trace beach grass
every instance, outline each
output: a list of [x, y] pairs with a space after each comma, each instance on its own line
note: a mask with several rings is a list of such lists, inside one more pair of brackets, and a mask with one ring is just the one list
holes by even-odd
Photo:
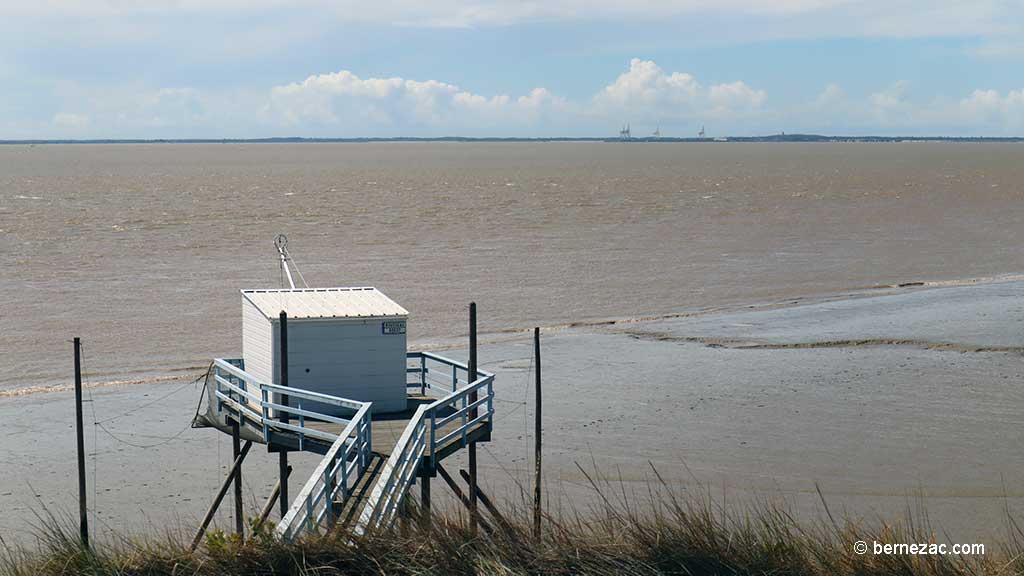
[[89, 549], [82, 545], [75, 526], [49, 515], [38, 530], [39, 546], [32, 550], [6, 547], [0, 562], [0, 574], [18, 576], [90, 574], [95, 575], [330, 575], [353, 574], [437, 575], [544, 574], [641, 575], [672, 574], [698, 576], [725, 575], [861, 576], [904, 575], [939, 576], [1024, 574], [1024, 533], [1009, 519], [1006, 540], [996, 549], [987, 546], [984, 555], [927, 555], [856, 553], [855, 543], [878, 544], [937, 543], [944, 541], [928, 526], [927, 517], [907, 514], [899, 522], [871, 527], [834, 518], [823, 498], [824, 521], [799, 522], [784, 505], [763, 503], [730, 510], [707, 497], [681, 496], [658, 480], [650, 483], [640, 494], [587, 475], [599, 496], [596, 504], [583, 509], [544, 515], [540, 538], [533, 533], [532, 513], [525, 501], [503, 503], [500, 518], [487, 517], [491, 530], [472, 530], [467, 513], [454, 509], [433, 513], [428, 527], [414, 509], [394, 527], [358, 535], [343, 530], [306, 536], [293, 543], [276, 539], [269, 527], [242, 538], [217, 530], [210, 532], [198, 550], [190, 552], [186, 538], [172, 533], [138, 539], [127, 537]]

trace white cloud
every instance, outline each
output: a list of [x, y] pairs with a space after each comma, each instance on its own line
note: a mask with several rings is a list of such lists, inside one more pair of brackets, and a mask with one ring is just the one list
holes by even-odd
[[968, 125], [989, 125], [1002, 126], [1004, 132], [1013, 132], [1024, 129], [1024, 90], [1010, 90], [1004, 95], [994, 90], [976, 90], [968, 97], [961, 100], [958, 105], [962, 122]]
[[974, 55], [981, 58], [992, 59], [1016, 59], [1024, 57], [1024, 42], [1016, 35], [1011, 38], [999, 38], [986, 41], [971, 50]]
[[887, 111], [897, 109], [901, 107], [905, 104], [903, 98], [908, 86], [907, 82], [903, 81], [898, 81], [881, 91], [874, 93], [870, 96], [870, 103], [877, 109], [881, 111]]
[[722, 115], [728, 115], [734, 113], [751, 112], [761, 108], [767, 97], [767, 93], [763, 90], [755, 90], [740, 80], [735, 82], [711, 86], [708, 97], [713, 107], [713, 112]]
[[1024, 134], [1024, 89], [1001, 92], [989, 89], [980, 89], [963, 98], [955, 99], [937, 95], [922, 100], [911, 97], [908, 82], [899, 81], [859, 99], [850, 97], [839, 85], [830, 84], [804, 109], [790, 111], [789, 117], [802, 127], [830, 133], [911, 135], [1018, 136]]
[[309, 76], [304, 81], [273, 87], [265, 117], [272, 122], [276, 118], [289, 128], [311, 130], [320, 135], [358, 136], [368, 134], [399, 135], [409, 134], [526, 135], [600, 134], [610, 132], [620, 123], [635, 121], [669, 125], [698, 123], [706, 119], [717, 119], [727, 122], [756, 113], [766, 101], [767, 94], [740, 81], [704, 86], [693, 75], [683, 72], [665, 72], [653, 61], [633, 59], [628, 69], [587, 101], [571, 102], [542, 87], [520, 96], [478, 94], [443, 81], [399, 78], [362, 78], [348, 70]]
[[[227, 135], [259, 136], [269, 132], [278, 133], [276, 127], [258, 124], [257, 116], [266, 96], [262, 95], [258, 100], [248, 93], [210, 93], [187, 87], [152, 88], [139, 83], [98, 86], [84, 85], [69, 81], [62, 81], [48, 86], [35, 88], [32, 93], [37, 98], [53, 102], [53, 110], [41, 117], [33, 117], [22, 104], [12, 104], [12, 112], [20, 109], [22, 113], [14, 118], [0, 138], [167, 138], [220, 137]], [[4, 99], [0, 93], [0, 119], [4, 110]]]
[[675, 105], [688, 105], [693, 103], [701, 89], [700, 85], [690, 74], [678, 72], [667, 74], [652, 61], [646, 61], [635, 58], [631, 60], [629, 70], [621, 75], [611, 84], [605, 87], [595, 99], [599, 105], [624, 108], [637, 107], [661, 107]]
[[359, 136], [369, 133], [404, 134], [412, 132], [435, 134], [467, 133], [497, 135], [535, 126], [549, 113], [566, 109], [567, 102], [542, 88], [536, 88], [526, 95], [511, 97], [506, 95], [484, 96], [445, 82], [434, 80], [421, 81], [396, 77], [363, 79], [348, 70], [310, 76], [303, 81], [275, 87], [271, 91], [267, 112], [270, 118], [279, 117], [288, 126], [307, 128], [314, 125], [323, 134]]
[[630, 122], [638, 135], [660, 126], [664, 135], [691, 135], [704, 123], [715, 134], [748, 135], [798, 131], [837, 134], [1015, 135], [1024, 132], [1024, 89], [1005, 91], [979, 89], [958, 99], [936, 95], [921, 99], [914, 96], [908, 83], [899, 81], [862, 96], [849, 95], [839, 84], [830, 84], [800, 105], [774, 103], [765, 91], [740, 80], [721, 83], [703, 83], [691, 73], [664, 70], [652, 60], [632, 59], [627, 69], [589, 97], [568, 100], [541, 86], [521, 95], [483, 94], [437, 79], [363, 78], [348, 70], [309, 76], [300, 82], [236, 92], [206, 92], [186, 87], [150, 88], [140, 85], [123, 85], [100, 89], [64, 82], [54, 89], [55, 109], [35, 124], [25, 121], [7, 125], [7, 136], [103, 138], [154, 138], [303, 136], [318, 137], [411, 136], [613, 136], [620, 125]]
[[633, 58], [630, 63], [630, 68], [602, 90], [593, 98], [592, 113], [597, 116], [636, 119], [652, 122], [698, 122], [707, 117], [733, 119], [761, 108], [767, 97], [766, 91], [752, 88], [742, 81], [704, 86], [693, 75], [682, 72], [665, 72], [655, 62]]
[[815, 100], [813, 106], [818, 109], [832, 109], [843, 104], [847, 97], [845, 92], [838, 84], [830, 83], [819, 94]]
[[64, 112], [57, 112], [52, 119], [52, 123], [56, 126], [60, 128], [80, 129], [88, 126], [90, 122], [87, 115]]

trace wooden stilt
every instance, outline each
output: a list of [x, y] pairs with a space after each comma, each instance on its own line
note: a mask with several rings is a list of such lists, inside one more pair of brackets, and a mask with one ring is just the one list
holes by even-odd
[[[468, 509], [470, 509], [470, 501], [467, 495], [465, 495], [458, 484], [440, 464], [437, 464], [436, 468], [438, 473], [460, 501]], [[479, 523], [487, 533], [493, 533], [493, 528], [485, 520], [478, 518]]]
[[542, 473], [542, 400], [541, 375], [540, 334], [540, 330], [538, 326], [534, 331], [535, 382], [535, 465], [533, 523], [534, 539], [539, 540], [541, 536], [541, 495]]
[[[510, 525], [486, 494], [477, 485], [476, 492], [479, 500], [499, 524], [506, 528], [510, 527]], [[460, 476], [469, 484], [470, 476], [466, 470], [460, 469]]]
[[[478, 516], [477, 509], [477, 460], [476, 441], [470, 441], [468, 449], [469, 469], [470, 479], [469, 483], [470, 487], [469, 494], [470, 524], [471, 533], [475, 534]], [[477, 334], [476, 303], [471, 301], [469, 313], [470, 317], [468, 377], [469, 382], [474, 382], [477, 377]], [[474, 390], [469, 396], [469, 404], [477, 402], [477, 394]], [[477, 416], [477, 408], [470, 409], [469, 420], [473, 421]]]
[[[279, 349], [280, 353], [280, 386], [289, 387], [288, 368], [288, 349], [287, 316], [286, 312], [282, 310], [279, 317], [280, 333]], [[288, 486], [288, 475], [289, 469], [287, 452], [282, 446], [279, 455], [280, 513], [281, 519], [286, 515], [290, 505]], [[280, 401], [283, 406], [289, 406], [290, 398], [286, 395], [281, 395]], [[280, 421], [287, 424], [289, 420], [289, 413], [281, 411]]]
[[235, 459], [231, 468], [227, 476], [221, 486], [212, 504], [208, 509], [192, 542], [190, 550], [194, 551], [198, 545], [207, 528], [233, 481], [240, 468], [241, 464], [251, 447], [252, 441], [246, 441], [239, 454]]
[[[244, 520], [243, 507], [242, 484], [242, 475], [241, 464], [239, 464], [238, 469], [234, 476], [234, 510], [235, 532], [240, 536], [244, 536]], [[239, 423], [234, 420], [230, 421], [232, 433], [232, 442], [233, 458], [237, 460], [241, 450], [241, 445]]]
[[76, 433], [78, 476], [79, 509], [80, 517], [80, 537], [84, 547], [89, 548], [89, 539], [87, 509], [86, 490], [85, 451], [84, 446], [82, 400], [81, 349], [80, 338], [75, 337], [73, 341], [74, 347], [74, 369], [76, 424]]
[[420, 501], [421, 527], [424, 529], [429, 529], [431, 521], [431, 508], [430, 477], [426, 475], [420, 477]]
[[278, 482], [279, 490], [279, 507], [281, 519], [286, 515], [290, 505], [288, 494], [288, 478], [291, 468], [288, 463], [288, 453], [282, 450], [279, 454], [279, 478]]
[[410, 495], [407, 490], [400, 498], [398, 505], [398, 514], [400, 534], [404, 537], [407, 537], [409, 533], [410, 503]]

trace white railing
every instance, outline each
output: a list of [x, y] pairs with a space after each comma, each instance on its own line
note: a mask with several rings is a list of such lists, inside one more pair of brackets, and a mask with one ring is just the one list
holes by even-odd
[[274, 530], [285, 539], [293, 539], [301, 532], [317, 533], [322, 525], [327, 530], [336, 520], [335, 502], [344, 503], [349, 498], [371, 461], [371, 432], [370, 403], [366, 403], [357, 412], [349, 424], [333, 444], [298, 494], [288, 511]]
[[382, 471], [356, 524], [356, 530], [361, 532], [368, 527], [383, 525], [392, 518], [407, 488], [412, 482], [427, 448], [428, 439], [425, 415], [429, 407], [421, 405], [403, 432]]
[[[335, 506], [345, 503], [370, 465], [371, 457], [371, 404], [260, 381], [244, 371], [242, 360], [215, 359], [213, 371], [214, 392], [218, 412], [227, 412], [241, 425], [259, 430], [265, 442], [271, 443], [273, 434], [290, 433], [297, 439], [299, 450], [306, 450], [307, 440], [317, 440], [319, 449], [328, 441], [332, 444], [274, 531], [284, 539], [293, 539], [302, 533], [328, 529], [335, 522]], [[440, 451], [456, 444], [464, 448], [472, 439], [469, 435], [492, 423], [494, 411], [494, 374], [478, 369], [472, 382], [466, 364], [427, 352], [407, 353], [407, 375], [413, 375], [407, 386], [426, 396], [443, 396], [429, 404], [420, 406], [408, 424], [377, 479], [355, 526], [357, 531], [389, 525], [394, 520], [398, 505], [424, 462], [434, 471]], [[347, 419], [303, 408], [303, 401], [327, 404], [353, 410], [355, 415]], [[344, 425], [343, 431], [338, 435], [307, 426], [307, 420]]]
[[[243, 361], [235, 359], [215, 359], [213, 370], [213, 391], [218, 403], [217, 410], [231, 415], [238, 423], [260, 431], [266, 443], [271, 443], [271, 433], [292, 433], [297, 440], [299, 449], [304, 450], [309, 439], [331, 443], [324, 456], [292, 503], [288, 511], [275, 528], [276, 533], [287, 539], [294, 539], [301, 531], [314, 532], [323, 527], [328, 528], [335, 520], [335, 502], [344, 504], [371, 463], [372, 452], [371, 403], [356, 401], [315, 392], [263, 382], [244, 371]], [[354, 417], [347, 419], [303, 408], [303, 401], [332, 405], [354, 410]], [[307, 426], [307, 420], [333, 423], [345, 426], [339, 435]], [[282, 397], [288, 397], [287, 403], [283, 404]]]
[[[310, 391], [263, 382], [243, 370], [241, 360], [215, 359], [213, 368], [214, 394], [218, 401], [218, 412], [225, 411], [232, 414], [238, 423], [259, 430], [265, 442], [270, 443], [272, 432], [292, 432], [297, 439], [299, 450], [304, 450], [306, 442], [310, 438], [324, 442], [334, 442], [338, 436], [334, 434], [306, 426], [307, 418], [315, 421], [332, 423], [346, 426], [350, 423], [349, 419], [304, 409], [303, 402], [315, 402], [337, 406], [355, 411], [360, 410], [366, 403]], [[282, 404], [280, 398], [288, 396], [288, 405]]]
[[[494, 412], [493, 406], [494, 396], [493, 384], [494, 374], [486, 373], [471, 384], [452, 393], [430, 404], [425, 416], [428, 420], [428, 425], [430, 440], [428, 456], [432, 467], [436, 464], [437, 450], [448, 445], [453, 440], [457, 441], [464, 447], [468, 442], [468, 434], [479, 425], [491, 424]], [[447, 428], [453, 421], [457, 425], [453, 428]]]
[[[418, 389], [422, 395], [432, 394], [436, 396], [449, 394], [470, 383], [468, 376], [469, 370], [466, 364], [428, 352], [408, 352], [407, 357], [407, 375], [411, 375], [411, 379], [407, 378], [407, 387], [411, 390]], [[477, 374], [489, 374], [479, 370]]]
[[420, 465], [426, 462], [432, 469], [436, 464], [438, 450], [455, 441], [464, 447], [469, 441], [469, 434], [480, 426], [491, 424], [493, 418], [494, 374], [479, 369], [475, 380], [460, 388], [460, 372], [468, 375], [469, 369], [466, 365], [437, 355], [424, 353], [409, 353], [406, 358], [415, 365], [406, 372], [417, 375], [415, 381], [406, 383], [411, 388], [419, 387], [425, 391], [452, 390], [442, 398], [419, 408], [405, 429], [374, 487], [356, 526], [358, 531], [390, 525], [401, 499], [413, 481]]

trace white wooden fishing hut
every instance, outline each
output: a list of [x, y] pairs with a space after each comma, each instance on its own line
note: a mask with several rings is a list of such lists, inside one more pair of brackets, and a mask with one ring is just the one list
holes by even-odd
[[[289, 386], [319, 393], [372, 403], [373, 413], [399, 412], [407, 409], [406, 368], [406, 331], [408, 312], [374, 287], [318, 288], [242, 290], [242, 356], [247, 373], [265, 382], [280, 382], [280, 312], [285, 312], [288, 320], [289, 356]], [[345, 408], [319, 403], [307, 407], [331, 414], [342, 414]]]
[[[428, 352], [409, 352], [406, 348], [407, 311], [375, 288], [296, 288], [292, 276], [285, 238], [281, 235], [275, 241], [290, 288], [242, 291], [242, 358], [214, 359], [207, 385], [207, 411], [195, 420], [195, 427], [212, 426], [232, 435], [235, 460], [193, 543], [199, 541], [231, 483], [235, 488], [236, 532], [243, 533], [241, 465], [253, 442], [266, 444], [270, 452], [278, 452], [280, 480], [259, 517], [262, 523], [278, 500], [282, 516], [274, 531], [290, 540], [305, 532], [322, 531], [342, 526], [359, 531], [392, 523], [413, 482], [421, 485], [420, 509], [430, 515], [430, 479], [439, 473], [474, 512], [479, 489], [467, 489], [465, 498], [441, 465], [441, 460], [466, 448], [469, 452], [469, 485], [476, 487], [476, 443], [490, 441], [494, 410], [494, 375], [477, 368], [475, 304], [470, 305], [470, 362], [463, 363]], [[288, 495], [288, 451], [310, 451], [324, 456], [293, 500]]]

